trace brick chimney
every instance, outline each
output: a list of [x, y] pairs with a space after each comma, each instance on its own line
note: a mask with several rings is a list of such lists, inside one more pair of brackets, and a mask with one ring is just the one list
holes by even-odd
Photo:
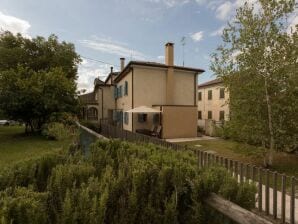
[[174, 104], [173, 92], [174, 90], [174, 67], [173, 69], [174, 63], [174, 44], [169, 42], [165, 45], [165, 64], [168, 65], [166, 83], [166, 104], [170, 105]]
[[120, 58], [120, 66], [122, 72], [125, 66], [125, 58]]

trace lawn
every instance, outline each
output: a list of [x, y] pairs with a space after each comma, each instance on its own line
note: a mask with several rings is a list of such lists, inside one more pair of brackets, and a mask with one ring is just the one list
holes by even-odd
[[[254, 146], [236, 142], [235, 141], [219, 139], [215, 139], [213, 140], [203, 140], [192, 142], [186, 142], [180, 144], [193, 145], [191, 146], [200, 145], [202, 146], [197, 148], [205, 151], [208, 150], [214, 151], [218, 154], [222, 156], [248, 163], [254, 164], [262, 167], [263, 161], [263, 150], [259, 148]], [[294, 176], [298, 177], [298, 157], [297, 155], [280, 152], [274, 153], [274, 158], [273, 165], [270, 169], [276, 171], [280, 173], [284, 173], [290, 176]]]
[[62, 141], [55, 141], [49, 140], [42, 136], [38, 135], [26, 135], [24, 131], [24, 126], [0, 126], [0, 167], [13, 164], [22, 160], [38, 157], [42, 156], [44, 154], [54, 150], [59, 150], [66, 146], [70, 143], [70, 139]]

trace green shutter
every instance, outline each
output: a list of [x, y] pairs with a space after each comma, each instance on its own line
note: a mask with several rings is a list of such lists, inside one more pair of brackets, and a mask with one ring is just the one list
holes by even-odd
[[116, 86], [114, 88], [114, 99], [117, 99], [118, 94], [117, 90], [118, 90]]
[[128, 83], [129, 82], [125, 81], [125, 86], [124, 91], [125, 93], [123, 94], [128, 95]]

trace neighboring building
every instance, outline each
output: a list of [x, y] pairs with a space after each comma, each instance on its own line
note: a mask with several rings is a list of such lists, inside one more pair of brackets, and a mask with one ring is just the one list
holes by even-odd
[[221, 79], [217, 79], [198, 85], [198, 125], [208, 133], [206, 134], [212, 134], [210, 130], [210, 125], [222, 122], [223, 121], [229, 120], [229, 104], [228, 106], [229, 93], [224, 86]]
[[[125, 66], [125, 60], [121, 57], [121, 71], [118, 73], [111, 72], [104, 83], [99, 84], [97, 89], [95, 84], [94, 94], [97, 93], [98, 111], [103, 106], [103, 116], [99, 115], [98, 119], [104, 119], [126, 130], [134, 132], [139, 129], [151, 129], [152, 126], [157, 125], [162, 127], [161, 138], [197, 137], [197, 82], [198, 74], [204, 73], [204, 70], [179, 66], [174, 66], [174, 45], [168, 42], [165, 47], [165, 64], [152, 62], [131, 61]], [[126, 112], [139, 106], [144, 106], [157, 109], [160, 113], [133, 113]], [[100, 88], [109, 89], [107, 94], [103, 94], [103, 100], [99, 99], [102, 95], [98, 94]], [[84, 101], [86, 94], [79, 97]], [[85, 108], [89, 107], [87, 102]], [[113, 100], [110, 99], [113, 95]]]

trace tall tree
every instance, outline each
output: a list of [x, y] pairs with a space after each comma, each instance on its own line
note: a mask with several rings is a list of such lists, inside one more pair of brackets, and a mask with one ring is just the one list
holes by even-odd
[[75, 51], [73, 44], [63, 42], [59, 42], [57, 37], [52, 35], [47, 39], [40, 37], [29, 39], [22, 37], [19, 33], [15, 36], [9, 32], [5, 32], [0, 35], [0, 108], [12, 119], [24, 121], [31, 131], [39, 131], [44, 123], [48, 120], [53, 113], [68, 112], [76, 112], [77, 108], [76, 89], [77, 66], [80, 61], [80, 57]]
[[[213, 55], [213, 62], [211, 68], [217, 75], [223, 79], [230, 93], [230, 98], [231, 120], [229, 124], [231, 131], [231, 136], [240, 140], [255, 144], [262, 144], [267, 150], [264, 162], [266, 166], [272, 164], [274, 149], [286, 150], [297, 150], [297, 120], [295, 117], [298, 111], [297, 104], [298, 95], [297, 86], [297, 65], [298, 61], [297, 40], [297, 29], [289, 33], [288, 26], [289, 28], [288, 19], [295, 8], [295, 0], [260, 0], [253, 4], [247, 2], [237, 10], [237, 14], [234, 20], [228, 25], [223, 34], [223, 43]], [[286, 136], [287, 141], [283, 140]]]

